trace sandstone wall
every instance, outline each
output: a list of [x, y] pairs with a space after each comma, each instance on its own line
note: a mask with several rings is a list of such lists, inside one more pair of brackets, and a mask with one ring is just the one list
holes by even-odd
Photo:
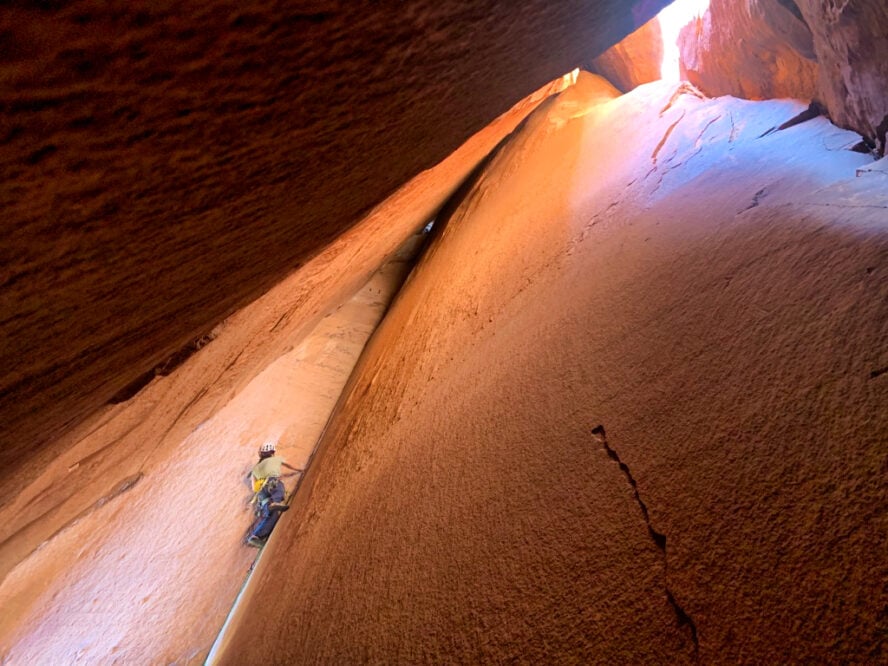
[[639, 85], [660, 79], [660, 70], [663, 53], [660, 25], [657, 20], [653, 19], [599, 56], [592, 60], [590, 70], [605, 77], [619, 89], [624, 92], [631, 90]]
[[888, 5], [881, 0], [849, 0], [842, 3], [813, 0], [799, 0], [800, 11], [813, 32], [815, 50], [819, 64], [819, 96], [828, 109], [831, 117], [838, 125], [854, 129], [875, 143], [881, 152], [885, 152], [888, 127]]
[[[885, 134], [888, 129], [888, 96], [885, 92], [888, 79], [888, 9], [881, 0], [854, 0], [838, 4], [810, 0], [711, 0], [708, 11], [682, 29], [679, 39], [682, 76], [710, 96], [730, 95], [750, 99], [793, 98], [817, 102], [839, 126], [855, 130], [865, 138], [871, 147], [884, 152]], [[625, 90], [658, 77], [660, 37], [655, 20], [599, 56], [593, 63], [594, 69]]]
[[588, 78], [539, 109], [467, 189], [369, 345], [292, 510], [267, 547], [217, 663], [241, 665], [259, 653], [270, 663], [879, 663], [885, 656], [884, 594], [888, 493], [883, 479], [888, 451], [888, 279], [888, 188], [869, 157], [849, 150], [859, 138], [819, 118], [771, 133], [806, 107], [799, 101], [750, 102], [733, 98], [699, 99], [686, 89], [651, 83], [619, 98], [600, 79]]
[[615, 42], [652, 16], [666, 0], [626, 2], [450, 2], [414, 0], [408, 3], [314, 2], [308, 12], [284, 2], [78, 2], [19, 2], [0, 8], [0, 165], [3, 244], [0, 250], [0, 466], [7, 475], [28, 455], [31, 465], [42, 466], [53, 452], [36, 453], [40, 445], [70, 428], [143, 374], [208, 333], [224, 317], [255, 298], [311, 258], [399, 185], [437, 162], [517, 100]]
[[731, 95], [753, 99], [789, 97], [818, 101], [826, 108], [832, 120], [840, 126], [855, 130], [881, 151], [885, 149], [885, 133], [888, 127], [888, 8], [882, 0], [852, 0], [840, 3], [808, 0], [713, 0], [706, 15], [683, 30], [680, 40], [683, 70], [689, 80], [709, 95]]
[[711, 96], [730, 95], [751, 99], [763, 99], [787, 97], [810, 100], [816, 96], [818, 69], [810, 30], [801, 17], [786, 7], [788, 3], [777, 0], [712, 0], [708, 11], [684, 29], [680, 37], [681, 67], [683, 77]]
[[[166, 375], [155, 377], [130, 399], [104, 408], [47, 447], [57, 455], [38, 470], [33, 457], [19, 462], [32, 464], [27, 477], [14, 479], [14, 469], [4, 470], [7, 476], [0, 513], [0, 579], [47, 540], [99, 508], [128, 502], [126, 491], [135, 479], [150, 477], [192, 435], [240, 394], [252, 379], [302, 341], [320, 319], [347, 300], [412, 232], [424, 226], [486, 155], [540, 102], [573, 81], [566, 75], [535, 92], [479, 132], [441, 163], [415, 177], [357, 224], [287, 278], [216, 327], [203, 347]], [[226, 445], [219, 441], [216, 454], [222, 459], [232, 454]], [[247, 429], [243, 436], [264, 439], [263, 425], [258, 432]]]

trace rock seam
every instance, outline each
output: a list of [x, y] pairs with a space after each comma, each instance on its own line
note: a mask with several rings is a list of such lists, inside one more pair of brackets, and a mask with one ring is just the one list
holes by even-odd
[[598, 425], [591, 429], [591, 434], [602, 447], [610, 459], [617, 463], [632, 489], [636, 501], [640, 509], [648, 530], [650, 537], [661, 553], [664, 571], [664, 585], [666, 597], [675, 614], [679, 628], [687, 628], [693, 645], [693, 651], [696, 658], [699, 653], [699, 645], [697, 628], [693, 620], [676, 599], [668, 583], [668, 564], [666, 554], [667, 536], [654, 528], [651, 522], [648, 509], [641, 497], [638, 490], [637, 483], [628, 466], [623, 462], [618, 454], [608, 443], [603, 425]]

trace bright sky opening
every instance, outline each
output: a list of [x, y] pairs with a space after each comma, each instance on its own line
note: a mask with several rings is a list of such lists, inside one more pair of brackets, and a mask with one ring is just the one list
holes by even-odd
[[678, 82], [680, 80], [678, 38], [680, 30], [691, 21], [705, 13], [709, 6], [711, 0], [676, 0], [672, 4], [662, 10], [657, 17], [660, 25], [663, 45], [663, 56], [661, 66], [661, 78], [666, 81]]

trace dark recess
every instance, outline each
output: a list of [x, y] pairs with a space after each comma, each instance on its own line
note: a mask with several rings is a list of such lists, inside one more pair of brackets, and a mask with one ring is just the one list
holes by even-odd
[[209, 333], [198, 338], [171, 355], [165, 361], [139, 376], [119, 391], [109, 400], [109, 404], [117, 404], [128, 401], [136, 395], [157, 376], [167, 376], [194, 354], [214, 339], [215, 335]]
[[792, 0], [777, 0], [779, 4], [792, 13], [796, 18], [802, 22], [807, 26], [807, 23], [804, 18], [797, 4]]

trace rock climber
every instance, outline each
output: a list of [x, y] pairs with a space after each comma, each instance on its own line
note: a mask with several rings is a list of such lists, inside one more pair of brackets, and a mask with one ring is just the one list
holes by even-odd
[[280, 517], [280, 513], [289, 509], [289, 505], [285, 503], [285, 487], [281, 480], [283, 467], [289, 469], [291, 473], [282, 476], [291, 476], [303, 471], [286, 463], [281, 457], [276, 455], [274, 443], [263, 443], [259, 451], [259, 461], [252, 469], [250, 475], [254, 495], [253, 502], [255, 506], [254, 510], [257, 520], [246, 543], [251, 546], [261, 547], [266, 541]]

